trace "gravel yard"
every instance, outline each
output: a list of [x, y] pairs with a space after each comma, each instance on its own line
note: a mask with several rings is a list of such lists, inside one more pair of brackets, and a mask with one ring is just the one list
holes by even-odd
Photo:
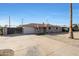
[[59, 34], [51, 34], [47, 35], [49, 34], [45, 35], [12, 35], [4, 36], [0, 36], [0, 47], [1, 51], [3, 49], [12, 49], [14, 51], [14, 55], [17, 56], [79, 56], [79, 39], [78, 41], [79, 36], [79, 32], [74, 32], [74, 35], [75, 39], [69, 39], [68, 36], [69, 34], [68, 33], [64, 34], [65, 33]]

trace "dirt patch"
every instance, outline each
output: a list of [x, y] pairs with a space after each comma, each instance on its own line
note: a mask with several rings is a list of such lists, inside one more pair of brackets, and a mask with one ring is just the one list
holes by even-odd
[[1, 50], [0, 51], [0, 56], [13, 56], [14, 55], [14, 51], [10, 49], [3, 49]]

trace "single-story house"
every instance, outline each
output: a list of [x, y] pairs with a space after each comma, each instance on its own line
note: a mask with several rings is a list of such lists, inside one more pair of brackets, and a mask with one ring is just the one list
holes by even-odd
[[23, 34], [30, 34], [43, 33], [51, 33], [56, 32], [54, 33], [61, 32], [62, 32], [62, 27], [54, 25], [48, 24], [46, 24], [42, 23], [44, 24], [31, 23], [29, 24], [27, 24], [22, 26], [23, 28]]
[[79, 31], [78, 26], [77, 24], [73, 24], [72, 27], [73, 29], [71, 30], [75, 31]]

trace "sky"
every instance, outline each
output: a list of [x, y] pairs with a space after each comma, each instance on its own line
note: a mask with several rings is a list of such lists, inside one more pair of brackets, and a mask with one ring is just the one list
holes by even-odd
[[[47, 23], [52, 24], [54, 24], [57, 25], [55, 24], [60, 25], [69, 25], [70, 16], [69, 11], [69, 7], [70, 7], [69, 3], [0, 3], [0, 25], [2, 26], [10, 24], [9, 23], [9, 17], [10, 15], [11, 26], [17, 26], [22, 24], [22, 18], [23, 20], [23, 24], [34, 23], [43, 23], [43, 22], [47, 24]], [[79, 4], [73, 4], [73, 23], [79, 24]]]

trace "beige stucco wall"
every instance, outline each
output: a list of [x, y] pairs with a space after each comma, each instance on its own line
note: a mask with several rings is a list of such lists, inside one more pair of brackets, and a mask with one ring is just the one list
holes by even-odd
[[[57, 26], [58, 27], [54, 26], [53, 27], [52, 25], [50, 30], [48, 26], [47, 31], [48, 33], [53, 32], [62, 32], [62, 28]], [[56, 30], [56, 28], [57, 28], [57, 29]]]
[[[51, 26], [51, 29], [48, 28], [50, 27], [47, 27], [46, 32], [49, 33], [53, 33], [56, 32], [54, 33], [58, 32], [62, 32], [62, 27], [56, 26]], [[23, 27], [23, 33], [26, 34], [36, 33], [40, 30], [36, 30], [32, 27]], [[43, 32], [42, 28], [40, 32]], [[57, 28], [57, 29], [56, 30], [56, 28]]]

